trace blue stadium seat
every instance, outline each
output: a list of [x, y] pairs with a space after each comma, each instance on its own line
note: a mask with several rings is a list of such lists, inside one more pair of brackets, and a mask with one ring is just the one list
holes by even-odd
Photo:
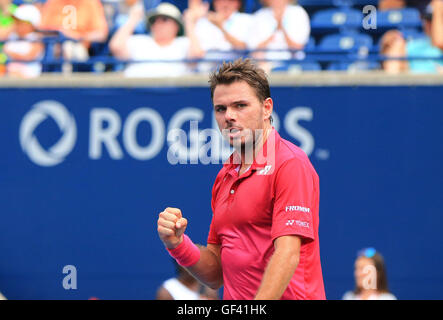
[[312, 18], [311, 25], [312, 29], [326, 29], [349, 28], [361, 28], [363, 16], [362, 12], [356, 9], [346, 8], [334, 8], [330, 9], [321, 10], [315, 13]]
[[378, 62], [374, 61], [357, 61], [353, 62], [334, 62], [330, 64], [327, 68], [328, 71], [346, 71], [350, 72], [359, 71], [363, 71], [376, 70], [380, 69], [380, 65]]
[[416, 28], [420, 27], [422, 23], [421, 21], [420, 14], [418, 10], [414, 8], [404, 8], [404, 9], [381, 11], [377, 12], [377, 27], [382, 28]]
[[416, 39], [426, 37], [428, 36], [425, 33], [414, 28], [412, 29], [405, 29], [401, 30], [402, 33], [405, 39], [408, 40]]
[[279, 65], [279, 66], [272, 69], [272, 72], [287, 72], [294, 73], [306, 71], [321, 71], [321, 67], [319, 63], [315, 62], [297, 62], [295, 63], [286, 63]]
[[373, 42], [372, 37], [366, 34], [357, 34], [338, 34], [328, 35], [323, 38], [317, 47], [318, 50], [323, 51], [349, 51], [358, 50], [362, 48], [367, 48], [369, 51], [372, 47]]
[[309, 39], [308, 43], [305, 45], [304, 50], [308, 51], [312, 51], [315, 50], [316, 45], [315, 40], [312, 36]]
[[298, 0], [298, 4], [304, 7], [323, 7], [327, 6], [331, 7], [334, 6], [338, 7], [342, 6], [371, 5], [377, 5], [379, 0]]

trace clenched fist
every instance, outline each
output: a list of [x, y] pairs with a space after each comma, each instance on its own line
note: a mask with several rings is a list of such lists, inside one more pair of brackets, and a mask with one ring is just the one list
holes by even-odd
[[177, 247], [183, 240], [183, 234], [187, 226], [187, 219], [183, 218], [182, 215], [181, 210], [176, 208], [169, 208], [169, 207], [159, 214], [158, 225], [158, 233], [160, 238], [164, 244], [168, 249], [173, 249]]

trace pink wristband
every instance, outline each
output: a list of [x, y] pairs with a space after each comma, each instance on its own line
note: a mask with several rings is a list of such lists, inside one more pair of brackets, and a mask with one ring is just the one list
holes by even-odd
[[173, 249], [167, 249], [170, 255], [176, 260], [178, 264], [184, 267], [188, 267], [194, 265], [199, 261], [200, 257], [200, 251], [199, 249], [186, 234], [184, 234], [182, 243]]

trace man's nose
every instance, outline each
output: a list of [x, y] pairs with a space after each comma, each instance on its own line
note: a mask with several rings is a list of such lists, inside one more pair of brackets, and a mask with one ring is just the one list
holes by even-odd
[[228, 121], [235, 121], [236, 119], [236, 114], [235, 110], [232, 110], [234, 109], [229, 107], [226, 109], [225, 116], [225, 120]]

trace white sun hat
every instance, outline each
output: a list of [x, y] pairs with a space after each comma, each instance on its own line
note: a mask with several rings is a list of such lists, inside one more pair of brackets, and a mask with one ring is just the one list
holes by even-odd
[[39, 9], [33, 5], [27, 4], [23, 4], [25, 5], [21, 5], [14, 11], [13, 16], [14, 17], [19, 20], [31, 23], [34, 27], [38, 27], [40, 25], [41, 19], [41, 15]]
[[170, 3], [166, 2], [160, 4], [155, 8], [147, 12], [147, 16], [148, 26], [152, 25], [153, 21], [154, 21], [155, 17], [161, 16], [165, 16], [170, 18], [172, 19], [178, 24], [179, 28], [178, 35], [183, 35], [184, 31], [184, 27], [180, 10], [174, 5]]

